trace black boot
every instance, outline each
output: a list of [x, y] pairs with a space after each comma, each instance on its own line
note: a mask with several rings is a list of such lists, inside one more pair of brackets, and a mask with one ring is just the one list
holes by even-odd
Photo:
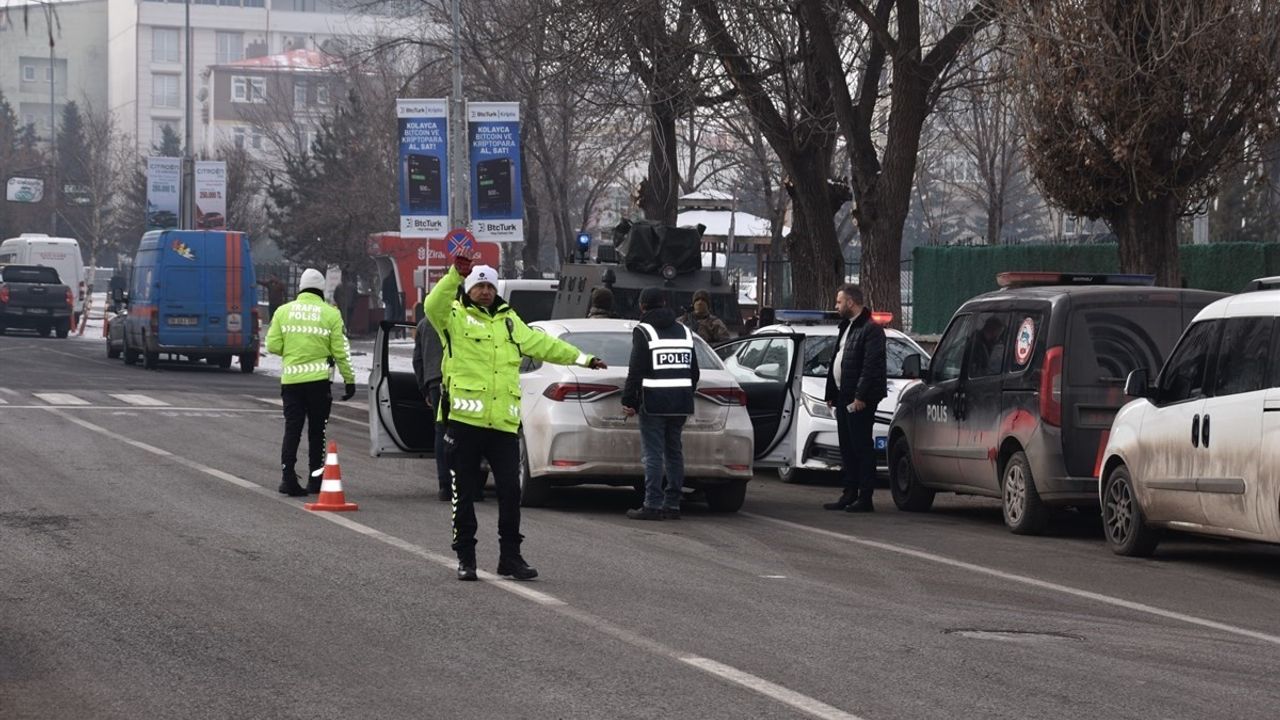
[[476, 581], [478, 578], [474, 553], [460, 555], [457, 571], [457, 579], [460, 581]]
[[518, 580], [531, 580], [539, 576], [537, 570], [529, 566], [519, 554], [504, 554], [500, 558], [497, 569], [497, 574], [501, 576], [508, 577]]
[[836, 502], [823, 504], [824, 510], [844, 510], [856, 502], [857, 496], [856, 490], [852, 492], [845, 490]]
[[313, 471], [309, 476], [306, 490], [308, 494], [318, 494], [321, 490], [323, 478], [323, 468]]
[[290, 471], [285, 471], [282, 476], [282, 481], [278, 488], [278, 492], [293, 497], [299, 497], [307, 495], [307, 490], [299, 484], [297, 475]]

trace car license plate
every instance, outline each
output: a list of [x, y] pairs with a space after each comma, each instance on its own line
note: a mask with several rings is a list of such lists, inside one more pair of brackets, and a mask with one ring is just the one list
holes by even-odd
[[170, 316], [167, 320], [168, 325], [189, 326], [194, 326], [198, 324], [200, 318], [192, 316]]
[[877, 451], [884, 451], [887, 447], [887, 437], [875, 437], [875, 447]]
[[26, 312], [29, 314], [49, 314], [50, 310], [46, 308], [28, 308]]

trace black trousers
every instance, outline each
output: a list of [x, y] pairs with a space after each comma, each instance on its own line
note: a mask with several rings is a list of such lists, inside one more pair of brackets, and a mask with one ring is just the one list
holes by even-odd
[[862, 411], [854, 413], [839, 404], [835, 409], [842, 460], [841, 473], [845, 496], [867, 501], [872, 500], [876, 478], [876, 469], [874, 439], [875, 405], [869, 404]]
[[326, 380], [282, 385], [283, 412], [285, 421], [285, 431], [282, 445], [281, 460], [282, 471], [286, 477], [294, 473], [304, 423], [308, 432], [308, 475], [324, 468], [326, 450], [325, 443], [325, 430], [332, 403], [331, 384]]
[[473, 505], [481, 477], [481, 460], [487, 460], [494, 477], [499, 507], [498, 529], [501, 555], [519, 555], [522, 538], [520, 531], [519, 440], [516, 434], [450, 421], [445, 438], [446, 452], [453, 485], [453, 526], [452, 547], [460, 560], [475, 564], [476, 533], [478, 526]]

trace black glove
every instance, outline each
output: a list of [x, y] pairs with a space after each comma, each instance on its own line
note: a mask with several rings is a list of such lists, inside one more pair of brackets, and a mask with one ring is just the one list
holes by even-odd
[[350, 399], [355, 395], [356, 389], [356, 385], [351, 383], [346, 384], [344, 389], [344, 393], [341, 398], [341, 401], [346, 401]]

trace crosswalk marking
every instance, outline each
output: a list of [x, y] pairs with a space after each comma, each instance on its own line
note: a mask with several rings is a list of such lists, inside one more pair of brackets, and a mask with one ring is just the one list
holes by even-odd
[[144, 395], [138, 394], [110, 394], [111, 397], [131, 405], [153, 407], [168, 406], [169, 403]]
[[0, 387], [0, 392], [12, 396], [16, 396], [21, 395], [17, 391], [4, 387]]
[[35, 397], [51, 405], [87, 405], [90, 403], [74, 395], [63, 393], [32, 393]]
[[3, 399], [4, 398], [0, 398], [0, 405], [8, 404], [8, 401]]

